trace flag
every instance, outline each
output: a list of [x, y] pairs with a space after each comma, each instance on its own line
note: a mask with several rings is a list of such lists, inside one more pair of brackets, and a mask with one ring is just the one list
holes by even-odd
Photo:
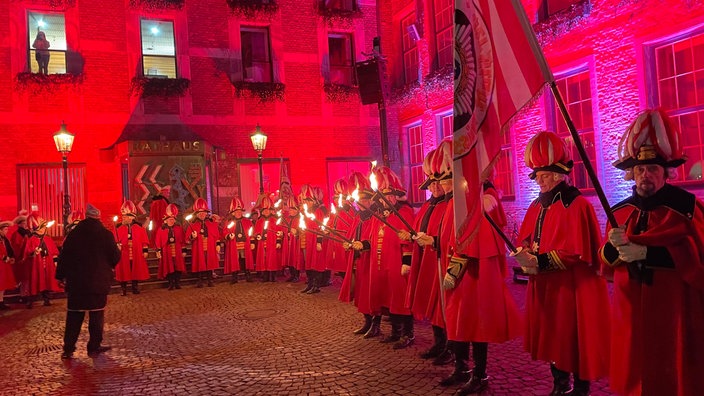
[[293, 193], [287, 167], [282, 156], [280, 158], [280, 179], [279, 194], [279, 198], [283, 203], [287, 202], [288, 198], [293, 195]]
[[503, 133], [512, 118], [537, 95], [546, 84], [554, 79], [529, 23], [520, 0], [456, 0], [455, 21], [455, 59], [453, 148], [454, 152], [453, 168], [456, 251], [467, 254], [468, 248], [478, 229], [482, 214], [482, 187], [500, 153]]

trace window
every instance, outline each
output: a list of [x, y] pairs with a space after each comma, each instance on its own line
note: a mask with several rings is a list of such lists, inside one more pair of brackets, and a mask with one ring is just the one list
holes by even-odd
[[451, 0], [434, 0], [436, 41], [438, 67], [441, 68], [453, 64], [453, 28], [454, 2]]
[[[580, 69], [568, 75], [556, 79], [556, 83], [581, 140], [589, 159], [593, 164], [596, 157], [593, 122], [590, 77], [588, 70]], [[593, 185], [589, 179], [583, 162], [574, 144], [564, 119], [555, 105], [554, 100], [549, 101], [551, 108], [546, 113], [551, 115], [548, 123], [559, 136], [565, 139], [571, 152], [571, 156], [574, 162], [574, 166], [571, 176], [574, 186], [581, 189], [592, 189]]]
[[168, 21], [156, 20], [142, 19], [141, 24], [142, 58], [143, 76], [151, 78], [177, 78], [177, 71], [173, 22]]
[[416, 43], [409, 33], [409, 29], [415, 24], [416, 18], [415, 13], [412, 13], [401, 21], [401, 29], [403, 58], [404, 76], [404, 84], [410, 84], [418, 80], [419, 67], [418, 52]]
[[446, 138], [453, 136], [453, 115], [451, 112], [450, 114], [442, 115], [440, 116], [439, 125], [439, 135], [438, 133], [439, 139], [438, 144]]
[[513, 179], [513, 161], [512, 148], [510, 136], [510, 132], [506, 131], [503, 136], [501, 150], [499, 157], [495, 165], [492, 183], [500, 193], [502, 198], [511, 198], [515, 197], [515, 189]]
[[330, 67], [330, 83], [349, 86], [356, 85], [354, 69], [354, 53], [352, 41], [352, 36], [348, 34], [342, 34], [332, 33], [328, 35]]
[[411, 180], [410, 193], [411, 203], [421, 203], [425, 201], [426, 197], [425, 191], [418, 188], [425, 181], [426, 177], [422, 168], [424, 159], [423, 148], [423, 144], [422, 125], [416, 125], [407, 128], [409, 147], [409, 164]]
[[354, 0], [319, 0], [319, 7], [323, 9], [338, 10], [355, 11], [357, 10], [356, 1]]
[[241, 32], [242, 57], [243, 67], [243, 75], [244, 81], [255, 82], [272, 82], [272, 68], [269, 41], [268, 28], [242, 27]]
[[66, 57], [67, 46], [65, 28], [65, 18], [63, 14], [50, 13], [28, 12], [28, 37], [29, 59], [30, 71], [33, 73], [39, 73], [40, 71], [38, 59], [43, 61], [48, 58], [48, 64], [43, 74], [63, 74], [67, 72]]
[[549, 19], [553, 15], [561, 11], [565, 10], [569, 8], [573, 5], [579, 3], [585, 3], [590, 0], [541, 0], [540, 5], [538, 11], [538, 22], [543, 22]]
[[704, 31], [699, 33], [663, 44], [659, 44], [651, 48], [654, 54], [654, 65], [651, 65], [655, 85], [650, 97], [651, 106], [664, 108], [681, 131], [683, 149], [689, 160], [683, 166], [679, 168], [678, 177], [675, 181], [693, 181], [702, 180], [702, 166], [704, 162]]
[[[30, 209], [34, 207], [45, 220], [53, 220], [57, 223], [47, 231], [53, 237], [63, 236], [63, 198], [64, 194], [63, 171], [61, 164], [22, 164], [17, 166], [19, 191], [18, 195], [20, 208]], [[85, 165], [69, 163], [68, 168], [68, 192], [72, 210], [80, 210], [85, 213], [86, 198], [84, 181], [85, 177]]]

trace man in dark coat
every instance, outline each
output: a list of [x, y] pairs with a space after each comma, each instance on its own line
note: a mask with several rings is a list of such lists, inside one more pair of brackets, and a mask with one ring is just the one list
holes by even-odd
[[89, 357], [95, 357], [111, 348], [107, 346], [102, 346], [104, 315], [108, 295], [114, 275], [113, 270], [120, 259], [121, 254], [116, 244], [112, 233], [104, 227], [100, 221], [100, 211], [89, 203], [86, 212], [86, 219], [82, 221], [69, 233], [64, 242], [62, 251], [58, 259], [56, 278], [65, 284], [65, 289], [68, 295], [66, 324], [62, 359], [72, 359], [85, 314], [89, 311], [89, 331], [90, 337], [87, 347]]

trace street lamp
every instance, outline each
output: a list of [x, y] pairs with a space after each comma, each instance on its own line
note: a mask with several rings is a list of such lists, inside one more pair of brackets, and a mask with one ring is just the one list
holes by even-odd
[[266, 148], [267, 136], [262, 132], [258, 123], [254, 132], [250, 137], [254, 149], [258, 154], [259, 176], [260, 186], [259, 193], [264, 194], [263, 179], [262, 151]]
[[71, 151], [74, 139], [74, 135], [67, 131], [65, 123], [62, 120], [61, 128], [54, 134], [53, 138], [58, 152], [62, 153], [63, 161], [62, 159], [63, 171], [64, 191], [63, 214], [63, 223], [65, 228], [68, 224], [68, 219], [71, 209], [70, 199], [68, 187], [68, 161], [67, 159], [68, 155]]

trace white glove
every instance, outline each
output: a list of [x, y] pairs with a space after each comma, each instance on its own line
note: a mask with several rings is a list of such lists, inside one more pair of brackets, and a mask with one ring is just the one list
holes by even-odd
[[518, 248], [518, 251], [515, 253], [510, 253], [517, 261], [525, 273], [530, 274], [537, 274], [538, 267], [538, 263], [537, 256], [533, 254], [528, 250], [523, 248]]
[[489, 194], [483, 194], [483, 199], [482, 197], [483, 204], [483, 208], [485, 213], [489, 213], [493, 210], [498, 206], [498, 203], [494, 196], [493, 196]]
[[322, 252], [322, 244], [320, 243], [316, 243], [316, 251], [320, 252], [321, 250]]
[[445, 274], [443, 281], [443, 289], [445, 290], [449, 290], [455, 288], [456, 284], [456, 281], [454, 277], [448, 274]]
[[143, 253], [143, 258], [147, 258], [148, 256], [148, 251], [147, 253]]
[[195, 230], [193, 231], [192, 231], [191, 235], [191, 239], [196, 239], [198, 234]]
[[281, 249], [282, 245], [279, 243], [276, 244], [276, 249]]
[[250, 250], [254, 250], [255, 248], [255, 244], [251, 243], [250, 244]]
[[298, 234], [298, 230], [294, 228], [292, 229], [291, 230], [291, 234], [295, 236]]
[[637, 244], [633, 243], [629, 243], [624, 245], [618, 246], [616, 247], [619, 253], [619, 259], [626, 262], [633, 262], [647, 259], [646, 258], [647, 252], [647, 246]]
[[162, 257], [162, 255], [160, 251], [157, 251], [156, 253], [156, 257], [157, 259], [161, 259]]
[[403, 264], [401, 270], [401, 275], [403, 276], [407, 276], [409, 275], [411, 271], [411, 267], [412, 266], [408, 265]]
[[406, 241], [410, 241], [411, 239], [411, 235], [408, 231], [404, 230], [402, 230], [398, 232], [398, 235], [399, 239]]
[[229, 240], [233, 240], [235, 239], [235, 235], [234, 233], [230, 233], [227, 235], [227, 239]]
[[216, 244], [216, 252], [219, 253], [221, 252], [221, 246], [218, 244]]
[[616, 247], [628, 244], [629, 240], [626, 234], [624, 225], [623, 227], [612, 228], [608, 233], [608, 239], [611, 244]]
[[118, 250], [122, 251], [121, 250], [122, 248], [122, 244], [118, 242], [116, 245], [117, 245]]
[[434, 238], [422, 232], [419, 232], [414, 238], [417, 244], [422, 247], [428, 246], [432, 246], [434, 243]]
[[355, 250], [362, 250], [363, 248], [364, 247], [362, 242], [358, 241], [354, 241], [351, 246]]
[[353, 245], [348, 242], [343, 242], [342, 245], [345, 250], [349, 250], [351, 247]]

